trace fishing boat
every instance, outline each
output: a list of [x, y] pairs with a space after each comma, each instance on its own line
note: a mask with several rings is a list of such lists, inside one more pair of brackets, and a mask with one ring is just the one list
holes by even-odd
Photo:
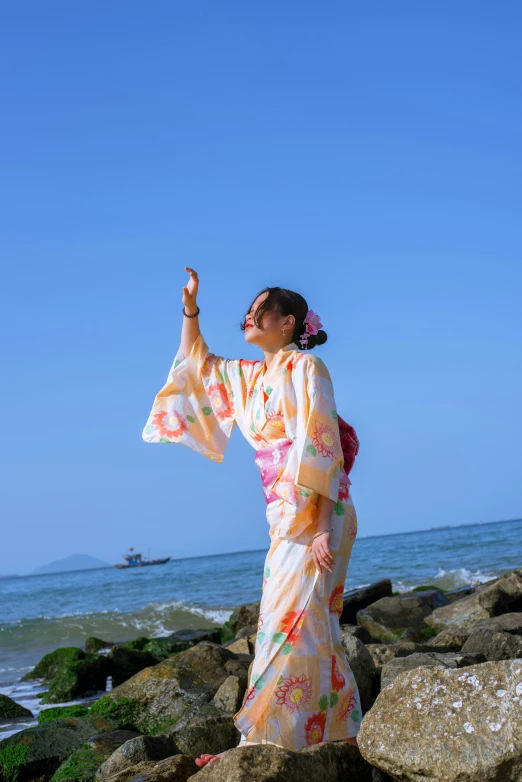
[[167, 563], [172, 558], [169, 556], [164, 558], [154, 559], [143, 559], [141, 553], [134, 553], [134, 549], [130, 547], [129, 551], [132, 552], [122, 557], [126, 560], [126, 564], [115, 564], [115, 567], [119, 569], [123, 569], [155, 565], [159, 565]]

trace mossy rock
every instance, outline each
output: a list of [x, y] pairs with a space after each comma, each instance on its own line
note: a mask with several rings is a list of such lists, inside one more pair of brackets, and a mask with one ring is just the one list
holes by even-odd
[[154, 657], [157, 662], [161, 661], [188, 648], [186, 642], [180, 641], [176, 642], [166, 638], [153, 638], [147, 643], [143, 649], [143, 651], [148, 652]]
[[103, 733], [84, 743], [71, 754], [59, 767], [51, 778], [50, 782], [87, 782], [92, 782], [99, 767], [113, 754], [115, 750], [127, 741], [139, 735], [137, 732], [128, 730], [117, 730]]
[[432, 590], [437, 589], [443, 592], [447, 591], [442, 588], [435, 585], [420, 585], [414, 588], [410, 591], [417, 591]]
[[231, 625], [230, 619], [223, 624], [221, 631], [221, 635], [220, 644], [226, 643], [226, 642], [235, 638], [235, 633]]
[[39, 678], [47, 680], [51, 680], [58, 674], [61, 669], [70, 664], [85, 658], [86, 652], [78, 647], [61, 647], [43, 656], [37, 665], [28, 673], [22, 677], [21, 681], [26, 681]]
[[86, 716], [89, 712], [89, 708], [81, 705], [73, 705], [69, 706], [60, 706], [47, 708], [40, 711], [38, 715], [38, 724], [42, 724], [58, 718], [77, 717], [81, 717]]
[[32, 712], [28, 709], [22, 706], [12, 699], [4, 694], [0, 693], [0, 720], [4, 720], [21, 718], [33, 716]]
[[156, 716], [149, 712], [148, 705], [132, 698], [123, 697], [115, 701], [110, 695], [104, 695], [89, 708], [89, 714], [102, 717], [108, 720], [115, 726], [121, 729], [134, 730], [153, 736], [167, 733], [175, 727], [180, 715], [168, 715]]
[[120, 644], [129, 649], [137, 651], [143, 651], [146, 646], [150, 641], [149, 637], [141, 636], [131, 641]]
[[104, 640], [94, 636], [92, 636], [86, 639], [85, 648], [85, 652], [97, 652], [103, 648], [107, 648], [111, 647], [114, 643], [105, 641]]
[[422, 638], [428, 640], [431, 638], [435, 637], [438, 633], [438, 632], [435, 628], [428, 626], [420, 629], [420, 634]]
[[62, 667], [51, 681], [48, 691], [42, 695], [41, 703], [59, 703], [77, 698], [88, 693], [105, 690], [107, 678], [112, 672], [112, 663], [106, 656], [89, 653], [84, 653], [84, 657]]
[[43, 724], [24, 729], [0, 741], [0, 769], [2, 770], [4, 782], [31, 782], [36, 779], [49, 778], [71, 753], [84, 742], [90, 739], [96, 734], [113, 730], [113, 726], [107, 719], [94, 715], [92, 717], [55, 719]]

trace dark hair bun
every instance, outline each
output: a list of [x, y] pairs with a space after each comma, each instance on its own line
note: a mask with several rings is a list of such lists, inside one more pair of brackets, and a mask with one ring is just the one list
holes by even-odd
[[310, 334], [308, 338], [307, 349], [311, 349], [319, 345], [324, 344], [327, 340], [327, 333], [323, 330], [319, 330], [316, 335]]

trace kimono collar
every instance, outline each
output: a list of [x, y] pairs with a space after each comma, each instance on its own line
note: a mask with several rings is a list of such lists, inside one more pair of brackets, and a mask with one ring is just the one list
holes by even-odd
[[283, 346], [274, 356], [268, 368], [267, 369], [265, 360], [262, 363], [262, 374], [265, 379], [275, 371], [286, 359], [286, 354], [290, 351], [300, 350], [295, 342], [292, 342]]

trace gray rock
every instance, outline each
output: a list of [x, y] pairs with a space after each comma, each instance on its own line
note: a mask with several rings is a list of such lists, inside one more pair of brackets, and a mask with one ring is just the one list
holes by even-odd
[[240, 676], [230, 675], [217, 690], [211, 702], [216, 708], [226, 714], [234, 715], [241, 707], [246, 688], [247, 681], [245, 677], [240, 678]]
[[90, 713], [110, 715], [111, 719], [120, 727], [132, 727], [141, 732], [153, 735], [170, 734], [178, 721], [194, 704], [209, 702], [229, 675], [236, 675], [246, 679], [250, 656], [245, 660], [220, 646], [209, 642], [201, 642], [178, 654], [140, 672], [105, 695], [91, 707]]
[[350, 635], [356, 637], [361, 641], [366, 644], [372, 643], [373, 640], [369, 632], [364, 628], [358, 625], [354, 624], [342, 624], [340, 628], [341, 630], [341, 634], [346, 636]]
[[363, 642], [353, 635], [341, 630], [341, 640], [346, 656], [355, 678], [358, 687], [361, 700], [361, 706], [363, 714], [370, 708], [372, 699], [373, 681], [376, 675], [376, 669], [372, 656]]
[[469, 627], [481, 620], [485, 620], [505, 614], [519, 612], [522, 608], [522, 570], [518, 569], [483, 585], [472, 594], [448, 605], [434, 610], [426, 619], [425, 622], [439, 631]]
[[381, 671], [381, 689], [385, 688], [402, 672], [423, 666], [437, 666], [445, 668], [461, 668], [486, 662], [487, 658], [481, 653], [463, 654], [459, 652], [449, 652], [445, 653], [435, 652], [417, 652], [405, 657], [396, 657], [384, 665]]
[[367, 607], [382, 598], [392, 596], [392, 585], [390, 579], [386, 578], [367, 586], [346, 591], [343, 595], [343, 610], [340, 619], [340, 624], [357, 624], [357, 612]]
[[33, 714], [30, 710], [22, 706], [9, 697], [1, 693], [0, 694], [0, 722], [2, 721], [27, 717], [32, 718]]
[[520, 636], [498, 630], [493, 626], [486, 627], [472, 628], [470, 635], [462, 647], [462, 653], [482, 652], [488, 660], [496, 660], [522, 658], [522, 637]]
[[390, 642], [398, 640], [407, 628], [420, 629], [426, 626], [424, 621], [436, 607], [447, 605], [449, 602], [443, 592], [437, 589], [414, 592], [408, 592], [398, 596], [382, 598], [364, 609], [357, 611], [357, 625], [366, 628], [373, 638], [385, 642]]
[[207, 764], [192, 778], [197, 782], [298, 782], [372, 782], [372, 770], [368, 763], [364, 761], [357, 747], [341, 741], [320, 743], [297, 751], [289, 751], [273, 745], [265, 744], [249, 745], [234, 748], [217, 761]]
[[258, 628], [257, 624], [248, 625], [240, 628], [235, 635], [235, 639], [244, 638], [248, 638], [252, 635], [257, 633]]
[[113, 685], [116, 686], [124, 682], [129, 679], [140, 671], [155, 664], [159, 661], [154, 655], [147, 651], [134, 650], [120, 644], [114, 644], [106, 658], [112, 663], [111, 668], [111, 674], [113, 677]]
[[198, 769], [194, 759], [187, 755], [179, 754], [160, 761], [143, 761], [131, 767], [127, 768], [110, 778], [110, 782], [126, 782], [131, 779], [134, 782], [184, 782], [196, 773]]
[[151, 736], [141, 735], [127, 741], [117, 748], [110, 756], [98, 769], [95, 776], [97, 782], [102, 782], [126, 769], [134, 766], [145, 761], [153, 761], [154, 765], [158, 761], [176, 755], [179, 751], [173, 739], [167, 736]]
[[5, 775], [5, 764], [0, 765], [0, 780], [7, 782], [14, 779], [18, 782], [31, 782], [42, 777], [49, 778], [66, 758], [78, 747], [95, 735], [112, 729], [111, 723], [99, 717], [91, 718], [53, 719], [44, 724], [24, 729], [0, 741], [0, 758], [11, 757], [9, 775]]
[[238, 606], [232, 613], [228, 621], [231, 629], [235, 636], [240, 629], [246, 627], [250, 627], [254, 624], [257, 629], [260, 607], [260, 602], [257, 602]]
[[366, 647], [374, 662], [376, 671], [376, 675], [380, 677], [381, 670], [383, 666], [392, 659], [398, 657], [404, 657], [416, 653], [437, 652], [439, 653], [456, 651], [453, 648], [441, 646], [432, 646], [428, 644], [418, 644], [411, 642], [402, 640], [395, 643], [385, 644], [371, 644]]
[[427, 666], [403, 672], [380, 693], [373, 707], [363, 718], [358, 736], [359, 749], [366, 760], [392, 777], [407, 782], [433, 782], [439, 780], [446, 782], [518, 782], [522, 777], [522, 720], [520, 716], [522, 693], [522, 659], [488, 662], [460, 669]]
[[237, 746], [240, 739], [240, 734], [233, 721], [232, 714], [224, 712], [213, 703], [196, 703], [179, 721], [172, 732], [172, 737], [182, 753], [196, 757], [203, 753], [217, 754], [226, 750]]

